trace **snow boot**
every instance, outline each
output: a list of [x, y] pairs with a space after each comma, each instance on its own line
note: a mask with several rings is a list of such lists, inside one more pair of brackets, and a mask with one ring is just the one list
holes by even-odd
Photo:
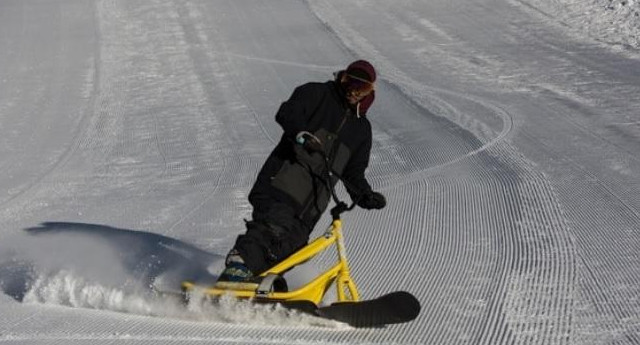
[[250, 281], [254, 274], [242, 263], [237, 262], [233, 262], [228, 264], [219, 277], [217, 282], [245, 282]]
[[217, 282], [247, 282], [251, 280], [254, 276], [250, 269], [246, 266], [244, 261], [237, 250], [234, 249], [229, 252], [225, 261], [226, 267], [220, 275]]

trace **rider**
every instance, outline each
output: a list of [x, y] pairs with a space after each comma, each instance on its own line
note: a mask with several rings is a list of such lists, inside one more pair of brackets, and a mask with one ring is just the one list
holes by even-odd
[[324, 83], [312, 82], [297, 87], [289, 99], [281, 105], [276, 115], [276, 120], [284, 130], [282, 138], [265, 162], [249, 195], [249, 201], [253, 207], [252, 220], [246, 222], [247, 233], [238, 236], [235, 245], [226, 258], [226, 268], [217, 280], [222, 281], [244, 281], [269, 269], [305, 245], [315, 225], [327, 207], [330, 197], [330, 191], [326, 184], [326, 156], [334, 176], [330, 183], [336, 184], [338, 175], [342, 178], [347, 191], [358, 206], [367, 209], [380, 209], [386, 206], [385, 197], [372, 189], [365, 177], [365, 171], [368, 167], [372, 142], [371, 125], [365, 114], [374, 101], [376, 74], [374, 67], [367, 61], [359, 60], [350, 64], [347, 69], [335, 73], [335, 79]]

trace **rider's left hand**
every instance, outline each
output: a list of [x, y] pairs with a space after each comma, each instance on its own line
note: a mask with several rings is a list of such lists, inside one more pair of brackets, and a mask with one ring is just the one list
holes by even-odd
[[358, 202], [358, 206], [362, 207], [362, 208], [371, 210], [372, 209], [383, 209], [386, 205], [386, 198], [381, 193], [370, 191], [362, 196]]

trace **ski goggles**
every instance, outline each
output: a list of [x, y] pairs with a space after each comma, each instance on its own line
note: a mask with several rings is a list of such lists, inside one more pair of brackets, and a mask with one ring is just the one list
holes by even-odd
[[367, 80], [350, 74], [345, 73], [343, 80], [344, 89], [346, 90], [347, 94], [351, 94], [359, 98], [362, 98], [370, 94], [375, 88], [375, 84]]

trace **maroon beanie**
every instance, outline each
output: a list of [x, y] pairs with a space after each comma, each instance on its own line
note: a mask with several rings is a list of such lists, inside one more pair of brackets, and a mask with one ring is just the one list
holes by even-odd
[[376, 81], [376, 72], [373, 66], [368, 62], [364, 60], [357, 60], [349, 65], [346, 70], [346, 73], [357, 78], [363, 79], [373, 83]]

